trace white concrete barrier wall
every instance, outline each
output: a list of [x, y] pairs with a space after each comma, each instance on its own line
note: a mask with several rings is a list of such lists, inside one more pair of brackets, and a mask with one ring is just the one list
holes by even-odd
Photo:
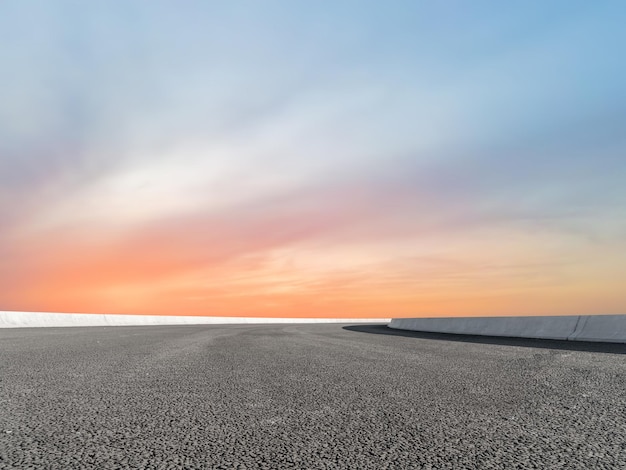
[[428, 332], [492, 336], [515, 337], [580, 341], [592, 341], [626, 343], [626, 315], [590, 315], [586, 316], [543, 316], [521, 317], [474, 317], [452, 318], [409, 318], [393, 319], [388, 326], [397, 329]]
[[96, 314], [74, 313], [24, 312], [8, 311], [0, 311], [0, 328], [49, 327], [103, 326], [165, 325], [190, 325], [213, 324], [278, 324], [319, 323], [374, 323], [378, 322], [387, 323], [391, 319], [344, 319], [322, 318], [274, 318], [252, 317], [222, 317], [188, 316], [133, 315]]
[[607, 342], [626, 343], [626, 315], [603, 315], [601, 316], [581, 316], [579, 327], [574, 339], [582, 341], [598, 341]]

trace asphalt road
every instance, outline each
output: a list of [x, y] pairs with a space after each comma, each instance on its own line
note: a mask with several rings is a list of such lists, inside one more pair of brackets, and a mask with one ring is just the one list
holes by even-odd
[[205, 468], [210, 469], [270, 468], [275, 469], [495, 468], [582, 469], [626, 468], [626, 346], [397, 333], [382, 326], [308, 325], [216, 326], [57, 328], [0, 330], [0, 469], [144, 468], [149, 469]]

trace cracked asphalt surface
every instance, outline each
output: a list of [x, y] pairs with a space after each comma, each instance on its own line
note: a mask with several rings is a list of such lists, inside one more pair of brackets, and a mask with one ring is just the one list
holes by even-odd
[[466, 468], [609, 469], [626, 468], [626, 346], [396, 332], [383, 326], [315, 325], [237, 325], [0, 329], [0, 469], [194, 469], [336, 469], [453, 469]]

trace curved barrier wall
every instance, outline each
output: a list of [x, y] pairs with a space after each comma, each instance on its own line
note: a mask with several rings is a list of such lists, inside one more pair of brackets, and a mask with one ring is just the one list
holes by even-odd
[[428, 332], [492, 336], [515, 337], [580, 341], [589, 341], [626, 343], [626, 315], [590, 315], [586, 316], [543, 316], [521, 317], [474, 317], [452, 318], [410, 318], [392, 319], [388, 326], [397, 329]]
[[287, 324], [306, 323], [347, 323], [380, 322], [387, 323], [390, 319], [352, 319], [314, 318], [274, 318], [252, 317], [222, 317], [188, 316], [131, 315], [67, 313], [28, 312], [0, 311], [0, 328], [49, 327], [96, 326], [125, 326], [148, 325], [189, 325], [212, 324], [270, 324], [283, 323]]

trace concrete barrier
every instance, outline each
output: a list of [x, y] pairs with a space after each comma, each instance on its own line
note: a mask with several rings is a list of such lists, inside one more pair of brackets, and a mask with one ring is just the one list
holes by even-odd
[[581, 316], [579, 327], [574, 339], [581, 341], [598, 341], [605, 342], [626, 343], [626, 315], [602, 315], [600, 316]]
[[451, 318], [407, 318], [393, 319], [388, 326], [395, 329], [429, 332], [474, 335], [513, 337], [578, 341], [589, 341], [626, 343], [626, 315], [590, 315], [586, 316], [543, 316], [521, 317], [473, 317]]
[[189, 316], [132, 315], [96, 314], [74, 313], [23, 312], [11, 311], [0, 311], [0, 328], [49, 327], [105, 326], [165, 325], [190, 325], [213, 324], [284, 324], [313, 323], [363, 323], [378, 322], [387, 323], [391, 319], [345, 319], [323, 318], [274, 318], [252, 317], [223, 317]]

